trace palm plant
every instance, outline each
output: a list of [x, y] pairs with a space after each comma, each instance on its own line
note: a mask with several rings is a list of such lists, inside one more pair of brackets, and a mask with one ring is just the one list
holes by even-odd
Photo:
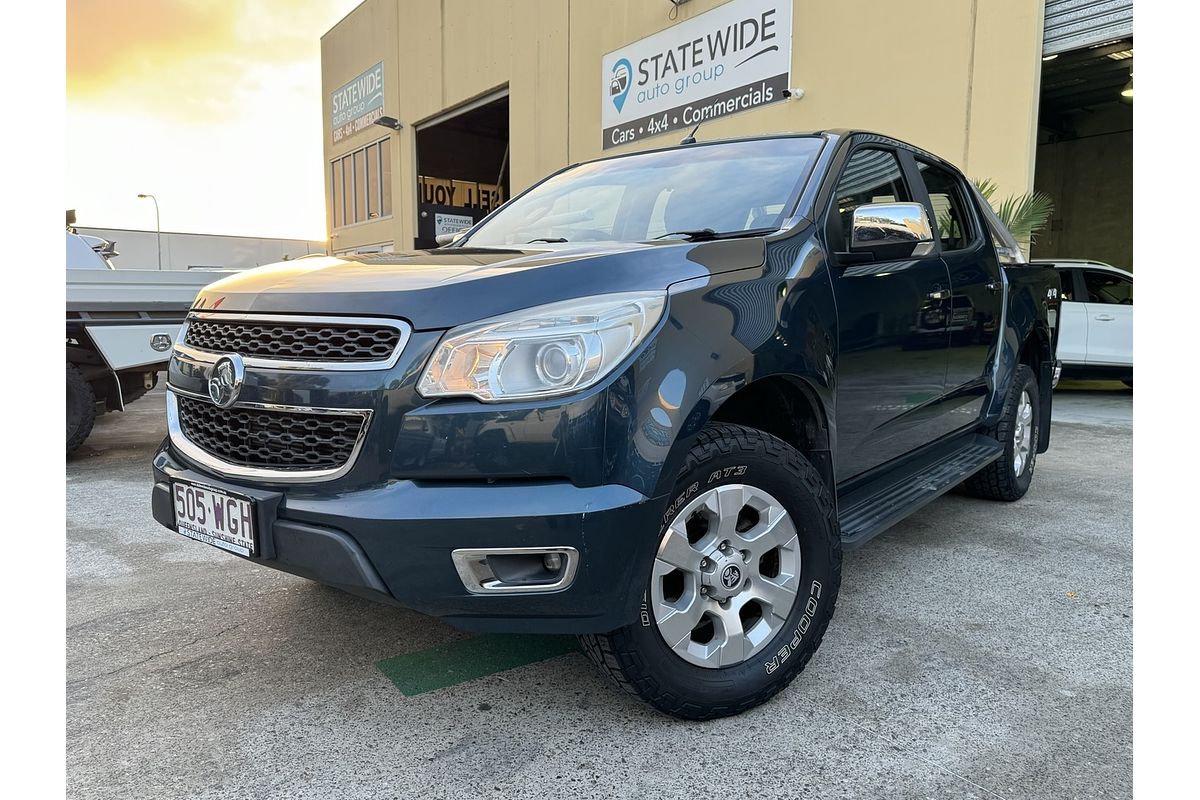
[[980, 193], [992, 205], [997, 215], [1017, 240], [1032, 243], [1039, 232], [1045, 228], [1054, 209], [1053, 200], [1044, 192], [1033, 192], [1009, 197], [998, 205], [991, 200], [997, 189], [995, 182], [990, 179], [972, 181]]

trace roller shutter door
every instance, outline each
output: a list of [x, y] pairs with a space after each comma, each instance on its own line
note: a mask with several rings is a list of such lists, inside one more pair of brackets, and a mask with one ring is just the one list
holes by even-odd
[[1132, 36], [1133, 5], [1132, 0], [1046, 0], [1043, 52], [1045, 56], [1083, 48], [1100, 43]]

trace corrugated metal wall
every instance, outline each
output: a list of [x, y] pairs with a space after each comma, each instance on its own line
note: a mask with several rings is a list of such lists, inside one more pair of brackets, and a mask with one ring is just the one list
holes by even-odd
[[1043, 48], [1043, 55], [1050, 55], [1081, 48], [1106, 41], [1132, 36], [1133, 0], [1046, 0]]

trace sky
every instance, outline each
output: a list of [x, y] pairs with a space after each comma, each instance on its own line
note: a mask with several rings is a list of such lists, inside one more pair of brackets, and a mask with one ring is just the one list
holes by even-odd
[[155, 229], [154, 203], [136, 198], [140, 192], [157, 196], [162, 230], [324, 240], [323, 124], [320, 79], [320, 37], [361, 1], [352, 0], [67, 0], [67, 150], [66, 208], [76, 208], [79, 226]]

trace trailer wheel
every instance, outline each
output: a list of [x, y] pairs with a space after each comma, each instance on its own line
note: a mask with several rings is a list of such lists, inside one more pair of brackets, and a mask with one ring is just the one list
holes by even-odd
[[96, 415], [96, 398], [92, 388], [75, 365], [67, 362], [66, 369], [66, 451], [68, 455], [76, 450], [88, 437], [93, 427]]

